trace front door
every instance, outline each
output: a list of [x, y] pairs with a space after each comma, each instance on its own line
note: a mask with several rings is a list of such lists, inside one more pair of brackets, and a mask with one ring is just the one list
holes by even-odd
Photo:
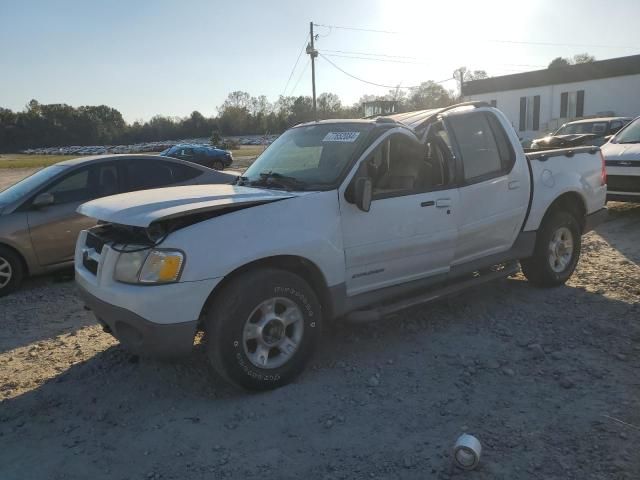
[[28, 224], [33, 247], [40, 265], [47, 266], [73, 261], [76, 240], [80, 231], [96, 224], [96, 220], [79, 214], [75, 211], [80, 205], [92, 199], [118, 193], [119, 189], [116, 165], [109, 163], [104, 163], [95, 166], [78, 168], [59, 179], [39, 193], [47, 192], [53, 194], [54, 204], [39, 208], [31, 208], [28, 213]]
[[369, 212], [364, 212], [348, 201], [340, 189], [341, 218], [346, 266], [346, 283], [348, 295], [354, 295], [442, 273], [447, 273], [454, 251], [456, 236], [455, 214], [458, 204], [458, 190], [443, 180], [442, 165], [430, 159], [425, 146], [404, 133], [394, 133], [380, 140], [375, 148], [364, 156], [356, 175], [369, 175], [373, 184], [373, 200]]

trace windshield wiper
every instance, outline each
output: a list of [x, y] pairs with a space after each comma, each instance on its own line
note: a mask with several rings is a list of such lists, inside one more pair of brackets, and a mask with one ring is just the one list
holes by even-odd
[[308, 185], [307, 183], [294, 177], [288, 176], [275, 172], [269, 171], [269, 172], [260, 172], [260, 179], [249, 182], [249, 185], [261, 186], [278, 185], [288, 190], [296, 189], [299, 190], [304, 190]]

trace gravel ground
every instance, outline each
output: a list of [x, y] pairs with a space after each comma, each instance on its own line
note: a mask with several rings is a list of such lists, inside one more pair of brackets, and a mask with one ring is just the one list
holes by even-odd
[[[580, 267], [567, 286], [549, 290], [533, 289], [521, 275], [477, 288], [452, 299], [402, 313], [374, 325], [332, 326], [311, 366], [294, 384], [272, 392], [252, 395], [234, 390], [213, 379], [200, 346], [189, 359], [173, 364], [131, 357], [100, 329], [76, 297], [74, 283], [46, 277], [27, 281], [24, 290], [0, 300], [0, 477], [4, 479], [201, 479], [220, 478], [399, 479], [640, 479], [640, 379], [640, 205], [611, 204], [612, 220], [585, 237]], [[479, 469], [468, 473], [450, 467], [450, 448], [462, 431], [476, 435], [484, 446]]]

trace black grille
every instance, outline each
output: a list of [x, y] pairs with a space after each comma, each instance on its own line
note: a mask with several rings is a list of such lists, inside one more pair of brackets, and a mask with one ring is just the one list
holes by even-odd
[[90, 232], [87, 233], [86, 242], [86, 246], [90, 248], [93, 248], [96, 252], [100, 254], [105, 243], [102, 239]]
[[98, 266], [98, 262], [90, 258], [85, 254], [83, 257], [83, 266], [89, 271], [95, 275], [97, 275]]
[[611, 192], [615, 191], [622, 192], [627, 192], [640, 193], [640, 176], [627, 176], [607, 175], [607, 190]]

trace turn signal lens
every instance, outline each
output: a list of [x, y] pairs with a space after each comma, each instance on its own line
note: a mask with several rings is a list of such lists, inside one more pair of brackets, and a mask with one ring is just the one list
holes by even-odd
[[184, 257], [183, 253], [178, 251], [158, 250], [152, 250], [149, 254], [140, 272], [139, 277], [140, 283], [165, 283], [178, 281], [184, 261]]

